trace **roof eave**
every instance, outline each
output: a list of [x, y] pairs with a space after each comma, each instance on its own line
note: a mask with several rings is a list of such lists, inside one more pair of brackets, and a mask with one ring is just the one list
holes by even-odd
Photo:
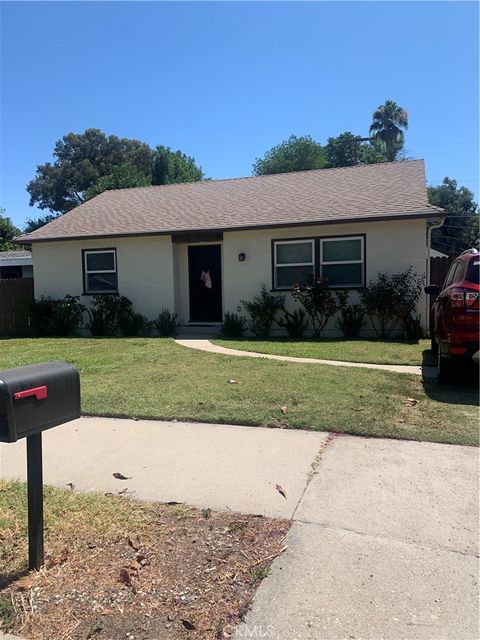
[[162, 236], [181, 233], [224, 232], [258, 230], [272, 228], [285, 228], [305, 226], [344, 224], [424, 218], [443, 218], [446, 214], [439, 208], [411, 213], [407, 213], [348, 217], [336, 219], [274, 223], [257, 225], [245, 225], [221, 227], [216, 226], [197, 228], [174, 228], [167, 230], [107, 233], [98, 234], [38, 237], [30, 237], [24, 234], [12, 240], [15, 244], [31, 244], [36, 243], [111, 238], [157, 236]]

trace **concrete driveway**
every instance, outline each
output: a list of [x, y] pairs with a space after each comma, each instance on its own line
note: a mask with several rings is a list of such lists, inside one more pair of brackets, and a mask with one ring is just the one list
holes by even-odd
[[[328, 640], [341, 639], [376, 640], [477, 640], [479, 636], [478, 605], [478, 450], [468, 447], [351, 437], [327, 438], [327, 434], [233, 426], [85, 418], [44, 433], [45, 482], [60, 486], [73, 482], [78, 490], [118, 491], [126, 487], [141, 499], [186, 502], [197, 506], [292, 518], [287, 551], [274, 561], [271, 574], [261, 584], [244, 624], [237, 629], [235, 638], [272, 638], [276, 640]], [[0, 445], [0, 475], [5, 478], [24, 478], [24, 441], [11, 445]], [[113, 479], [113, 471], [133, 478], [125, 481]], [[288, 494], [285, 500], [274, 487], [279, 483]]]

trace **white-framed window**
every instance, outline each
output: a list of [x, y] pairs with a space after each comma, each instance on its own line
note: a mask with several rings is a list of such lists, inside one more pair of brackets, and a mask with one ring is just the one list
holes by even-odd
[[364, 236], [352, 236], [348, 237], [320, 238], [320, 273], [321, 277], [327, 280], [329, 287], [336, 288], [355, 288], [364, 286]]
[[299, 240], [274, 241], [274, 289], [290, 289], [295, 284], [309, 284], [313, 283], [315, 272], [315, 243], [314, 239], [297, 239]]
[[93, 294], [108, 293], [117, 293], [117, 270], [116, 249], [99, 249], [97, 250], [83, 250], [83, 257], [84, 281], [84, 292]]

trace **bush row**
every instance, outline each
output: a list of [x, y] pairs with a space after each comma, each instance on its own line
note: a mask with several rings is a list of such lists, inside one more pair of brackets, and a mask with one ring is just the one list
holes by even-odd
[[178, 325], [177, 314], [171, 312], [167, 309], [162, 310], [156, 320], [150, 321], [143, 315], [134, 311], [131, 301], [124, 296], [116, 295], [97, 295], [93, 296], [90, 310], [81, 304], [79, 296], [72, 296], [67, 294], [63, 299], [55, 299], [43, 296], [32, 303], [30, 310], [31, 329], [38, 336], [65, 336], [76, 335], [86, 315], [87, 320], [84, 326], [89, 330], [92, 336], [99, 337], [129, 337], [138, 336], [149, 337], [155, 329], [160, 337], [173, 336]]
[[242, 301], [250, 319], [227, 312], [222, 327], [222, 334], [227, 337], [242, 337], [248, 327], [259, 338], [268, 338], [275, 323], [286, 330], [291, 338], [301, 338], [310, 324], [316, 337], [320, 337], [328, 321], [337, 314], [336, 327], [348, 338], [355, 338], [365, 324], [365, 317], [368, 317], [377, 336], [384, 339], [389, 337], [400, 324], [407, 340], [417, 340], [424, 336], [419, 317], [415, 315], [416, 306], [420, 297], [424, 281], [411, 267], [403, 273], [394, 274], [378, 273], [378, 281], [371, 281], [360, 293], [360, 303], [350, 305], [348, 292], [329, 288], [328, 281], [320, 278], [310, 285], [294, 285], [291, 292], [294, 299], [301, 306], [292, 313], [286, 310], [284, 296], [270, 293], [263, 284], [260, 291], [250, 301]]

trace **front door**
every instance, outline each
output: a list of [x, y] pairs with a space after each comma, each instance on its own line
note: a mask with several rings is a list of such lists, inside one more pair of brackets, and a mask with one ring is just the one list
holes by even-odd
[[222, 294], [221, 271], [221, 245], [188, 246], [190, 319], [191, 322], [222, 322]]

